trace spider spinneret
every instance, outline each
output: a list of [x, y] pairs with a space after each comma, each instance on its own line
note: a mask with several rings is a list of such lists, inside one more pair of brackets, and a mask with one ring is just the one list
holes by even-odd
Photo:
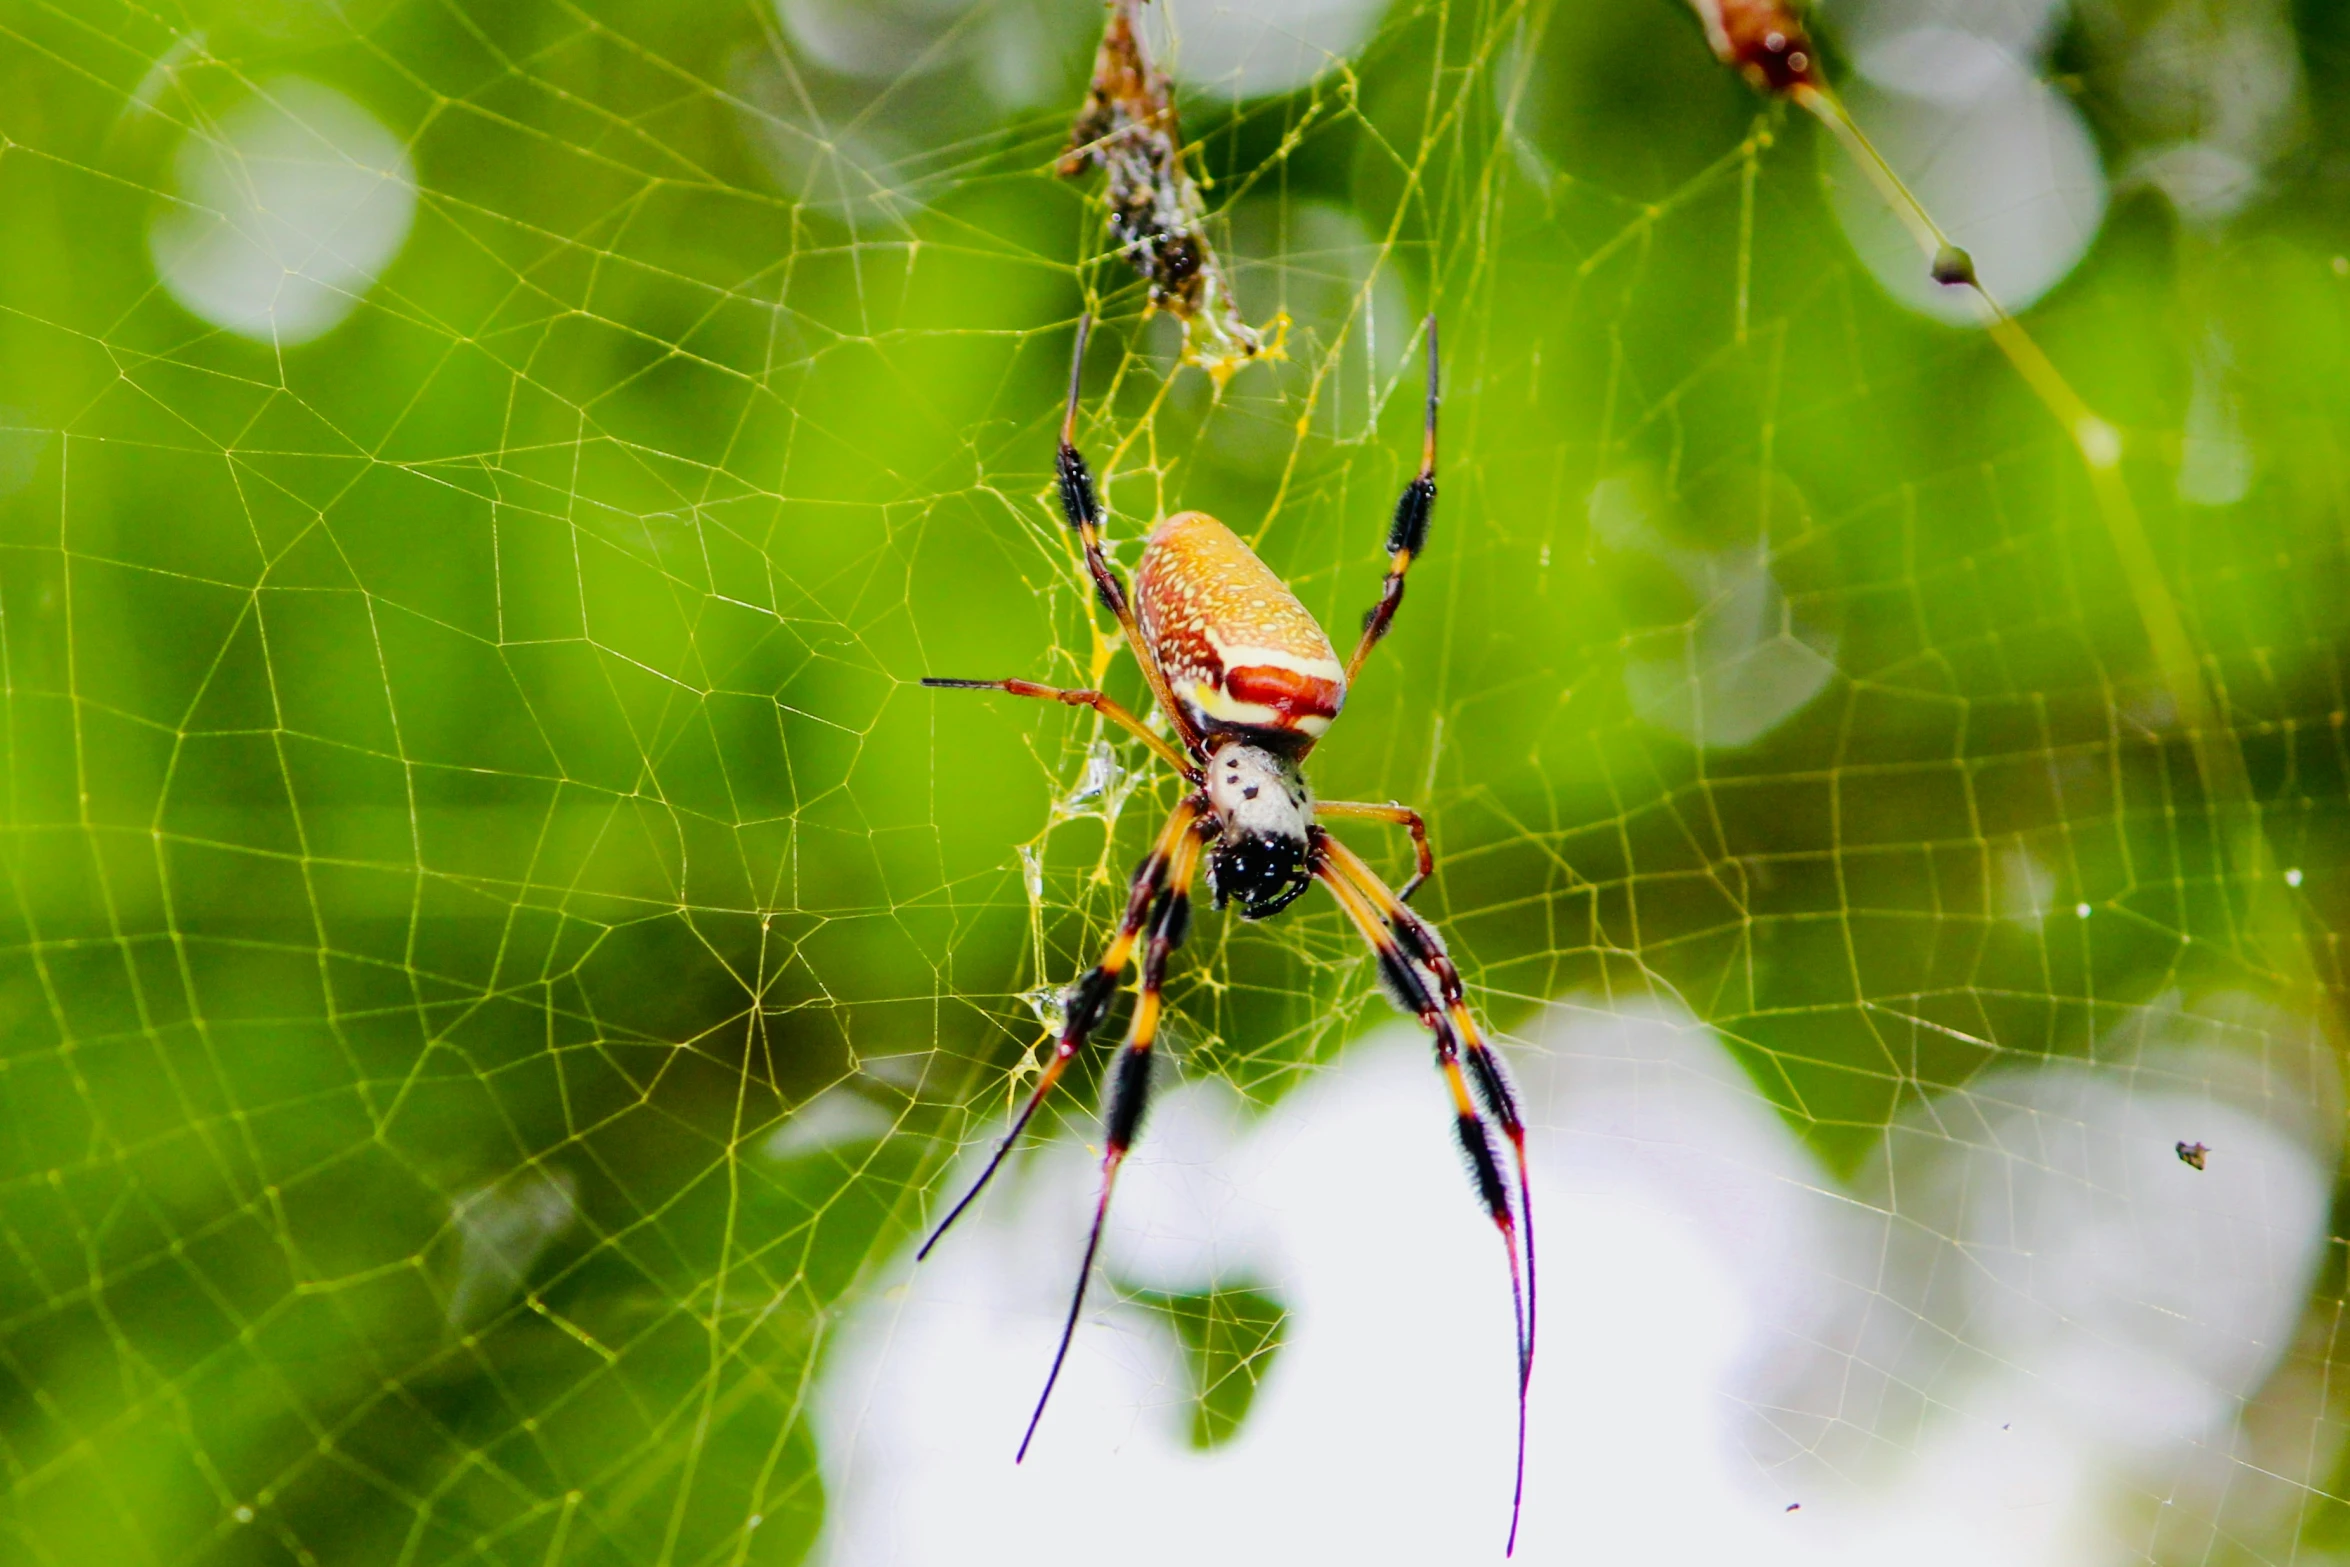
[[[1203, 865], [1215, 904], [1257, 921], [1282, 911], [1318, 880], [1375, 952], [1382, 988], [1429, 1031], [1475, 1191], [1508, 1251], [1518, 1365], [1518, 1455], [1508, 1550], [1514, 1551], [1523, 1488], [1527, 1398], [1534, 1350], [1537, 1292], [1523, 1121], [1507, 1075], [1469, 1010], [1460, 976], [1436, 930], [1406, 901], [1434, 868], [1423, 818], [1400, 803], [1317, 802], [1302, 763], [1342, 710], [1349, 686], [1401, 605], [1406, 571], [1424, 548], [1433, 512], [1438, 360], [1434, 318], [1426, 322], [1428, 377], [1422, 464], [1398, 501], [1387, 539], [1388, 569], [1352, 657], [1342, 664], [1321, 625], [1234, 532], [1203, 512], [1178, 512], [1151, 530], [1132, 595], [1102, 552], [1100, 499], [1073, 439], [1089, 318], [1081, 319], [1056, 464], [1061, 509], [1081, 541], [1098, 598], [1118, 621], [1176, 741], [1165, 739], [1104, 693], [1015, 680], [925, 679], [926, 687], [991, 690], [1088, 707], [1136, 736], [1191, 785], [1135, 874], [1119, 927], [1102, 959], [1069, 987], [1055, 1049], [1019, 1114], [980, 1175], [919, 1248], [924, 1258], [988, 1184], [1068, 1066], [1105, 1018], [1125, 967], [1141, 952], [1140, 986], [1126, 1041], [1108, 1075], [1101, 1180], [1089, 1241], [1052, 1365], [1018, 1452], [1024, 1458], [1064, 1363], [1079, 1319], [1117, 1174], [1143, 1124], [1166, 964], [1189, 930], [1189, 885]], [[1408, 829], [1416, 853], [1416, 873], [1398, 892], [1320, 823], [1323, 818], [1371, 821]], [[1497, 1127], [1515, 1156], [1515, 1203], [1491, 1134]]]

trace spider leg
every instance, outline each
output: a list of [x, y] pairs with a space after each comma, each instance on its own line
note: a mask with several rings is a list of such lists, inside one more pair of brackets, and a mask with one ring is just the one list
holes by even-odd
[[983, 680], [925, 677], [921, 683], [925, 688], [1000, 691], [1017, 696], [1056, 701], [1073, 706], [1088, 706], [1106, 719], [1130, 731], [1176, 771], [1196, 783], [1200, 777], [1198, 768], [1167, 740], [1149, 730], [1137, 716], [1100, 691], [1058, 688], [1018, 679]]
[[1467, 1004], [1461, 978], [1434, 926], [1387, 889], [1372, 869], [1344, 843], [1325, 835], [1321, 842], [1327, 859], [1358, 888], [1385, 920], [1405, 954], [1436, 978], [1442, 1003], [1460, 1041], [1481, 1102], [1511, 1145], [1517, 1176], [1519, 1212], [1525, 1228], [1527, 1300], [1525, 1371], [1530, 1378], [1538, 1318], [1538, 1280], [1523, 1118], [1513, 1086], [1497, 1054], [1488, 1047]]
[[[1517, 1227], [1487, 1126], [1464, 1078], [1456, 1014], [1466, 1010], [1447, 1006], [1428, 983], [1430, 968], [1413, 954], [1391, 923], [1382, 917], [1381, 901], [1410, 913], [1372, 877], [1382, 898], [1376, 901], [1355, 873], [1368, 871], [1352, 853], [1315, 828], [1315, 876], [1329, 888], [1377, 955], [1384, 987], [1400, 1006], [1413, 1013], [1435, 1038], [1438, 1061], [1453, 1096], [1456, 1133], [1481, 1200], [1505, 1244], [1511, 1280], [1519, 1371], [1517, 1449], [1510, 1534], [1506, 1554], [1513, 1553], [1522, 1508], [1532, 1345], [1532, 1294], [1521, 1286]], [[1477, 1070], [1480, 1097], [1485, 1097], [1487, 1071], [1498, 1072], [1497, 1061]], [[1531, 1277], [1531, 1215], [1527, 1219], [1529, 1281]], [[1521, 1163], [1521, 1212], [1524, 1204], [1523, 1167]]]
[[1395, 803], [1336, 802], [1316, 801], [1314, 807], [1317, 816], [1376, 821], [1406, 827], [1412, 837], [1417, 862], [1414, 874], [1394, 896], [1406, 903], [1433, 872], [1435, 861], [1424, 820], [1418, 812]]
[[1181, 737], [1185, 751], [1199, 753], [1203, 741], [1175, 700], [1147, 640], [1142, 636], [1127, 589], [1105, 556], [1101, 542], [1102, 509], [1087, 465], [1074, 444], [1083, 358], [1093, 319], [1086, 315], [1080, 317], [1056, 462], [1060, 503], [1068, 525], [1078, 533], [1089, 571], [1101, 601], [1118, 622], [1160, 708]]
[[1048, 1376], [1015, 1459], [1023, 1461], [1062, 1369], [1080, 1316], [1103, 1231], [1116, 1177], [1139, 1131], [1148, 1100], [1150, 1059], [1161, 1012], [1161, 992], [1168, 956], [1183, 942], [1189, 924], [1189, 889], [1201, 845], [1196, 835], [1187, 835], [1179, 842], [1152, 920], [1142, 966], [1140, 990], [1126, 1042], [1111, 1073], [1099, 1195], [1071, 1303]]
[[1196, 853], [1197, 836], [1192, 831], [1202, 807], [1196, 795], [1179, 804], [1132, 880], [1128, 903], [1117, 934], [1100, 962], [1074, 982], [1066, 993], [1064, 1022], [1051, 1061], [1045, 1066], [1033, 1091], [980, 1175], [932, 1231], [916, 1254], [922, 1261], [995, 1176], [1037, 1110], [1104, 1015], [1151, 908], [1167, 878], [1171, 863], [1180, 855], [1187, 860]]
[[1386, 634], [1403, 598], [1405, 574], [1426, 543], [1436, 494], [1435, 470], [1438, 387], [1437, 330], [1434, 316], [1426, 321], [1428, 364], [1423, 460], [1419, 473], [1408, 483], [1397, 504], [1387, 541], [1389, 563], [1378, 602], [1364, 615], [1362, 636], [1346, 668], [1350, 687], [1373, 646]]

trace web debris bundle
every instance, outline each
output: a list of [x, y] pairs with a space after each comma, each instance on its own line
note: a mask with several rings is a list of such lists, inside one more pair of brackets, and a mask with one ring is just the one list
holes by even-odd
[[1060, 177], [1075, 178], [1091, 165], [1106, 171], [1110, 234], [1149, 287], [1150, 304], [1175, 316], [1184, 325], [1184, 361], [1206, 369], [1219, 388], [1252, 359], [1278, 355], [1283, 320], [1275, 326], [1272, 341], [1242, 318], [1224, 267], [1206, 232], [1206, 207], [1198, 186], [1183, 165], [1184, 154], [1170, 78], [1150, 60], [1135, 24], [1136, 0], [1114, 0], [1097, 55], [1086, 102], [1072, 127], [1069, 144], [1055, 166]]

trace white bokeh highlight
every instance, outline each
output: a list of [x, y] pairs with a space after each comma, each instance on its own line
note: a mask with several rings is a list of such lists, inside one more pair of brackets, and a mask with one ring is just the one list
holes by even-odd
[[29, 411], [0, 404], [0, 497], [11, 495], [25, 488], [35, 477], [52, 441], [52, 432], [41, 426]]
[[[1787, 1481], [1824, 1496], [1941, 1486], [2019, 1531], [1986, 1560], [2143, 1561], [2146, 1541], [2125, 1520], [2163, 1512], [2188, 1541], [2216, 1542], [2213, 1514], [2232, 1504], [2231, 1532], [2257, 1533], [2260, 1489], [2285, 1492], [2283, 1514], [2264, 1521], [2290, 1535], [2293, 1490], [2317, 1482], [2332, 1461], [2323, 1431], [2299, 1446], [2297, 1476], [2251, 1458], [2243, 1414], [2290, 1349], [2324, 1247], [2341, 1096], [2316, 1030], [2224, 997], [2216, 1015], [2190, 1016], [2169, 996], [2099, 1043], [2099, 1064], [2068, 1060], [1994, 1068], [1894, 1124], [1879, 1158], [1858, 1176], [1843, 1274], [1826, 1269], [1807, 1316], [1788, 1319], [1759, 1365], [1751, 1450]], [[2177, 1158], [2180, 1141], [2210, 1147], [2202, 1171]]]
[[1235, 100], [1274, 95], [1296, 90], [1350, 59], [1368, 40], [1384, 7], [1382, 0], [1163, 0], [1143, 7], [1140, 18], [1155, 57], [1181, 86]]
[[2232, 348], [2216, 324], [2211, 325], [2192, 361], [2189, 403], [2183, 425], [2180, 461], [2175, 483], [2178, 495], [2190, 504], [2216, 508], [2236, 504], [2249, 492], [2254, 475], [2254, 457], [2244, 424]]
[[1676, 576], [1697, 608], [1688, 622], [1673, 631], [1639, 636], [1624, 663], [1624, 683], [1632, 709], [1642, 720], [1701, 748], [1737, 749], [1762, 739], [1819, 695], [1834, 674], [1838, 639], [1831, 629], [1799, 624], [1774, 571], [1769, 538], [1712, 551], [1675, 543], [1658, 524], [1648, 486], [1621, 475], [1595, 485], [1587, 505], [1595, 537], [1611, 552], [1648, 557]]
[[836, 75], [879, 84], [932, 75], [960, 65], [972, 68], [989, 101], [998, 108], [1033, 106], [1052, 100], [1061, 90], [1057, 32], [1092, 19], [1088, 10], [1057, 0], [776, 0], [777, 17], [796, 52], [808, 62]]
[[2054, 870], [2019, 842], [2002, 852], [1995, 861], [1996, 897], [2001, 917], [2024, 927], [2038, 927], [2054, 908], [2057, 880]]
[[402, 142], [367, 110], [336, 90], [306, 78], [284, 77], [265, 83], [241, 103], [183, 139], [174, 161], [173, 199], [157, 211], [149, 231], [150, 250], [163, 285], [184, 308], [219, 328], [285, 347], [313, 340], [338, 325], [355, 309], [399, 251], [410, 230], [416, 199], [415, 176]]
[[[1969, 252], [1985, 288], [2011, 311], [2028, 308], [2068, 275], [2086, 253], [2103, 221], [2109, 191], [2094, 141], [2077, 108], [2010, 58], [1977, 49], [1966, 55], [1960, 78], [1982, 78], [1979, 90], [1964, 98], [1918, 96], [1857, 81], [1845, 97], [1852, 115], [1944, 231]], [[1857, 252], [1884, 289], [1906, 307], [1953, 324], [1981, 325], [1985, 318], [1973, 291], [1935, 283], [1909, 232], [1858, 168], [1837, 148], [1828, 153], [1832, 209]], [[1947, 40], [1907, 35], [1895, 44], [1928, 49]]]
[[[2291, 1027], [2233, 1053], [2180, 1013], [2154, 1013], [2128, 1062], [2000, 1067], [1897, 1124], [1881, 1159], [1845, 1186], [1817, 1165], [1708, 1030], [1674, 1008], [1558, 1005], [1515, 1055], [1529, 1110], [1545, 1283], [1521, 1562], [2093, 1565], [2144, 1560], [2131, 1506], [2241, 1471], [2234, 1431], [2291, 1337], [2323, 1245], [2337, 1095]], [[814, 1398], [833, 1563], [1027, 1563], [1114, 1556], [1121, 1564], [1477, 1561], [1498, 1559], [1507, 1516], [1513, 1382], [1507, 1289], [1497, 1242], [1464, 1189], [1423, 1035], [1403, 1024], [1366, 1039], [1267, 1114], [1249, 1115], [1215, 1082], [1175, 1089], [1129, 1166], [1093, 1302], [1028, 1463], [1009, 1461], [1050, 1356], [1092, 1196], [1095, 1154], [1067, 1136], [1028, 1156], [925, 1266], [896, 1258], [842, 1322]], [[1189, 1389], [1174, 1334], [1115, 1287], [1189, 1291], [1246, 1283], [1286, 1304], [1285, 1338], [1239, 1435], [1213, 1452], [1188, 1447]], [[2172, 1142], [2193, 1136], [2212, 1146], [2207, 1172], [2179, 1163]]]
[[2288, 0], [2234, 0], [2223, 6], [2199, 0], [2152, 0], [2126, 12], [2092, 12], [2101, 45], [2116, 58], [2121, 111], [2135, 148], [2124, 161], [2123, 178], [2162, 190], [2189, 226], [2209, 230], [2224, 226], [2270, 190], [2269, 170], [2301, 142], [2309, 122], [2306, 83]]
[[786, 1160], [821, 1151], [877, 1141], [892, 1130], [896, 1121], [889, 1111], [865, 1095], [846, 1087], [832, 1087], [797, 1107], [762, 1144], [762, 1151], [771, 1159]]
[[450, 1222], [459, 1239], [456, 1276], [444, 1307], [449, 1321], [459, 1329], [477, 1326], [520, 1291], [541, 1255], [577, 1221], [579, 1210], [576, 1179], [567, 1169], [548, 1172], [525, 1170], [506, 1180], [470, 1190], [450, 1202]]
[[[1106, 7], [1055, 0], [775, 0], [786, 37], [805, 58], [829, 72], [875, 82], [888, 82], [965, 63], [973, 64], [999, 104], [1008, 106], [1046, 102], [1061, 89], [1058, 38], [1073, 28], [1097, 33]], [[1236, 100], [1291, 92], [1350, 59], [1368, 40], [1384, 8], [1383, 0], [1152, 0], [1139, 8], [1139, 20], [1153, 59], [1184, 89]]]
[[[1998, 0], [1978, 5], [1942, 0], [1858, 0], [1834, 10], [1838, 35], [1854, 65], [1844, 98], [1855, 119], [1941, 227], [1971, 255], [1984, 286], [2011, 311], [2032, 305], [2076, 266], [2095, 238], [2106, 210], [2109, 190], [2098, 150], [2083, 116], [2070, 100], [2039, 80], [2039, 58], [2053, 42], [2065, 9], [2053, 0]], [[1858, 254], [1887, 292], [1911, 309], [1953, 324], [1981, 325], [1984, 315], [1972, 291], [1935, 284], [1912, 236], [1842, 148], [1822, 139], [1833, 209]]]
[[[1983, 53], [2019, 61], [2037, 60], [2054, 44], [2069, 9], [2064, 0], [1833, 0], [1823, 8], [1848, 54], [1869, 56], [1868, 71], [1882, 85], [1936, 97], [1935, 79], [1972, 82], [1976, 91], [1989, 83], [1971, 71]], [[1937, 39], [1954, 54], [1938, 66], [1930, 53], [1902, 41], [1913, 38]], [[1902, 78], [1882, 73], [1891, 62], [1907, 59], [1916, 73]], [[1961, 101], [1975, 92], [1962, 91]]]

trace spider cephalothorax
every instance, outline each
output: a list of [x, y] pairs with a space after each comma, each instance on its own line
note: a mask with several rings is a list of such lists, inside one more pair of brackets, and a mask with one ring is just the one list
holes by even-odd
[[1296, 763], [1261, 745], [1230, 739], [1208, 756], [1204, 789], [1221, 829], [1206, 854], [1206, 874], [1217, 909], [1235, 901], [1244, 919], [1261, 920], [1285, 908], [1306, 890], [1312, 880], [1310, 833], [1315, 822], [1311, 791]]
[[[1424, 546], [1435, 499], [1436, 337], [1429, 321], [1427, 415], [1421, 467], [1400, 498], [1388, 535], [1389, 568], [1351, 659], [1342, 665], [1320, 624], [1234, 532], [1203, 512], [1176, 513], [1151, 530], [1131, 597], [1100, 547], [1101, 505], [1073, 438], [1087, 323], [1081, 323], [1057, 463], [1061, 507], [1080, 538], [1098, 598], [1117, 619], [1176, 738], [1169, 742], [1099, 690], [1066, 690], [1018, 680], [925, 680], [925, 685], [995, 690], [1089, 707], [1139, 738], [1190, 784], [1133, 880], [1120, 926], [1100, 961], [1070, 985], [1054, 1051], [1011, 1129], [981, 1174], [920, 1248], [924, 1256], [991, 1179], [1035, 1112], [1104, 1018], [1125, 967], [1141, 952], [1140, 990], [1125, 1044], [1108, 1076], [1102, 1179], [1091, 1236], [1054, 1362], [1019, 1452], [1024, 1457], [1070, 1346], [1118, 1170], [1143, 1122], [1166, 963], [1188, 929], [1190, 883], [1204, 865], [1213, 899], [1254, 921], [1279, 913], [1319, 880], [1374, 949], [1384, 989], [1429, 1030], [1450, 1095], [1452, 1122], [1480, 1201], [1506, 1244], [1517, 1325], [1519, 1420], [1518, 1496], [1522, 1496], [1526, 1398], [1534, 1346], [1537, 1294], [1523, 1127], [1510, 1081], [1468, 1009], [1460, 976], [1437, 933], [1406, 901], [1434, 867], [1422, 818], [1402, 805], [1315, 801], [1302, 763], [1341, 712], [1350, 682], [1394, 618], [1408, 568]], [[1416, 874], [1397, 893], [1317, 819], [1364, 819], [1408, 828], [1416, 851]], [[1499, 1127], [1517, 1167], [1514, 1207], [1490, 1133]]]

